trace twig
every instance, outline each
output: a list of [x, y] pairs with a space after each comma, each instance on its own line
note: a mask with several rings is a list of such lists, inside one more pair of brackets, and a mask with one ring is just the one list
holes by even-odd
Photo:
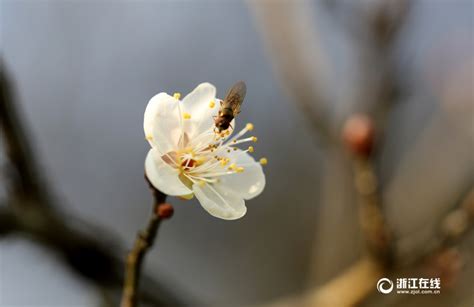
[[[400, 97], [402, 88], [397, 76], [395, 67], [391, 57], [394, 43], [408, 14], [410, 6], [407, 0], [397, 1], [392, 0], [379, 4], [374, 4], [372, 13], [368, 18], [367, 22], [369, 37], [368, 45], [373, 48], [361, 47], [362, 54], [366, 64], [375, 63], [378, 71], [367, 71], [365, 83], [361, 85], [359, 104], [361, 106], [368, 102], [368, 112], [373, 116], [361, 120], [363, 125], [366, 120], [366, 136], [360, 140], [365, 146], [353, 160], [355, 187], [358, 194], [359, 204], [359, 221], [368, 245], [368, 249], [372, 256], [383, 265], [390, 267], [395, 259], [393, 236], [385, 218], [383, 210], [381, 186], [375, 168], [375, 161], [376, 149], [381, 149], [388, 113]], [[365, 68], [372, 65], [364, 65]]]
[[124, 282], [123, 293], [121, 307], [133, 307], [137, 306], [138, 298], [138, 288], [143, 261], [146, 253], [153, 246], [157, 233], [158, 229], [161, 223], [162, 219], [171, 217], [172, 211], [172, 207], [165, 202], [167, 196], [152, 186], [145, 175], [145, 179], [147, 180], [154, 197], [154, 202], [153, 209], [148, 221], [146, 228], [139, 232], [136, 237], [134, 245], [127, 257]]
[[[0, 127], [5, 140], [5, 145], [7, 156], [12, 166], [10, 175], [12, 192], [11, 195], [25, 197], [39, 201], [36, 205], [46, 206], [50, 201], [44, 181], [40, 174], [39, 168], [37, 164], [30, 144], [28, 140], [25, 126], [21, 123], [20, 116], [14, 101], [13, 87], [7, 77], [6, 69], [0, 58]], [[16, 202], [16, 204], [26, 205], [30, 202]]]
[[382, 211], [382, 205], [378, 189], [378, 181], [371, 162], [367, 159], [354, 159], [354, 169], [355, 185], [359, 200], [359, 222], [365, 238], [369, 252], [381, 265], [388, 266], [392, 265], [394, 260], [394, 247], [393, 236]]
[[463, 196], [456, 207], [449, 212], [441, 219], [438, 231], [439, 232], [439, 236], [426, 243], [426, 248], [415, 256], [416, 257], [411, 261], [404, 263], [405, 266], [414, 266], [419, 264], [424, 261], [437, 252], [456, 246], [468, 233], [468, 232], [474, 228], [474, 187], [471, 187]]
[[16, 217], [11, 213], [11, 211], [6, 208], [5, 205], [1, 204], [0, 207], [0, 237], [4, 235], [7, 235], [17, 230], [18, 228]]

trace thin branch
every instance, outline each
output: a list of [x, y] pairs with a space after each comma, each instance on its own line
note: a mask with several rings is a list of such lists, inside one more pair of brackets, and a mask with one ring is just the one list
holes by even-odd
[[[20, 120], [20, 115], [17, 108], [13, 91], [13, 87], [7, 76], [6, 68], [0, 58], [0, 127], [5, 140], [4, 142], [7, 156], [13, 168], [10, 169], [10, 173], [12, 193], [17, 196], [28, 197], [39, 201], [36, 205], [46, 206], [50, 200], [47, 191], [44, 180], [40, 175], [40, 171], [28, 139], [25, 126]], [[18, 202], [18, 204], [30, 204], [26, 202]]]
[[381, 196], [379, 194], [378, 180], [371, 162], [369, 159], [354, 159], [354, 173], [355, 185], [358, 196], [359, 220], [367, 245], [369, 253], [382, 265], [389, 267], [393, 264], [394, 258], [394, 247], [393, 236], [383, 213], [382, 208]]
[[143, 261], [147, 251], [153, 246], [157, 233], [159, 227], [163, 219], [171, 217], [172, 211], [172, 207], [165, 202], [167, 196], [155, 188], [145, 176], [153, 193], [154, 199], [153, 209], [148, 221], [147, 226], [137, 234], [134, 245], [127, 257], [122, 300], [121, 307], [133, 307], [137, 306], [138, 300], [138, 289], [142, 267]]
[[415, 259], [409, 262], [404, 263], [405, 266], [409, 265], [414, 266], [423, 262], [435, 253], [457, 245], [474, 227], [474, 187], [471, 187], [463, 196], [458, 203], [455, 209], [453, 209], [444, 216], [440, 222], [438, 231], [439, 236], [426, 243], [426, 248], [416, 255]]
[[[402, 87], [397, 77], [397, 73], [392, 59], [394, 43], [402, 28], [410, 8], [409, 1], [395, 1], [391, 0], [383, 3], [373, 5], [373, 10], [367, 21], [369, 40], [367, 44], [371, 48], [361, 46], [361, 53], [364, 61], [365, 83], [360, 84], [359, 107], [367, 103], [368, 111], [372, 116], [366, 119], [367, 133], [360, 141], [366, 144], [367, 153], [356, 156], [353, 160], [355, 187], [358, 194], [359, 210], [359, 221], [367, 243], [368, 249], [372, 256], [384, 266], [392, 266], [395, 259], [394, 242], [392, 232], [387, 222], [383, 211], [381, 182], [376, 171], [375, 159], [376, 151], [381, 148], [388, 114], [392, 107], [399, 99]], [[374, 70], [367, 70], [367, 67], [378, 67]]]
[[16, 218], [9, 209], [4, 206], [6, 205], [1, 204], [0, 207], [0, 237], [6, 235], [7, 235], [18, 230], [18, 226]]

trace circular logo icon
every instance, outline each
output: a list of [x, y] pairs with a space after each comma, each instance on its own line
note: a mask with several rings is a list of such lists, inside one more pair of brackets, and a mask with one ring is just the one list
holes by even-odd
[[392, 281], [390, 279], [386, 278], [382, 278], [377, 282], [377, 286], [376, 286], [378, 291], [383, 294], [388, 294], [392, 292], [394, 286]]

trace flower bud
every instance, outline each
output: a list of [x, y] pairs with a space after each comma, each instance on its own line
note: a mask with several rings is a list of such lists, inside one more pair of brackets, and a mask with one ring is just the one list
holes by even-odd
[[361, 114], [356, 114], [349, 117], [345, 123], [343, 129], [342, 137], [345, 144], [350, 151], [354, 154], [364, 157], [368, 157], [371, 153], [373, 148], [374, 140], [374, 127], [373, 122], [367, 115]]
[[174, 212], [174, 209], [171, 204], [167, 203], [165, 203], [158, 205], [158, 207], [156, 209], [156, 214], [162, 219], [166, 219], [171, 218]]

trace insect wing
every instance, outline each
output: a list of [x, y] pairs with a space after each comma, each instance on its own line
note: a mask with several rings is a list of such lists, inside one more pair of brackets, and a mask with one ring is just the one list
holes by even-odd
[[239, 81], [239, 82], [232, 86], [227, 95], [224, 101], [233, 111], [234, 115], [236, 115], [240, 113], [240, 108], [246, 94], [246, 85], [243, 81]]

